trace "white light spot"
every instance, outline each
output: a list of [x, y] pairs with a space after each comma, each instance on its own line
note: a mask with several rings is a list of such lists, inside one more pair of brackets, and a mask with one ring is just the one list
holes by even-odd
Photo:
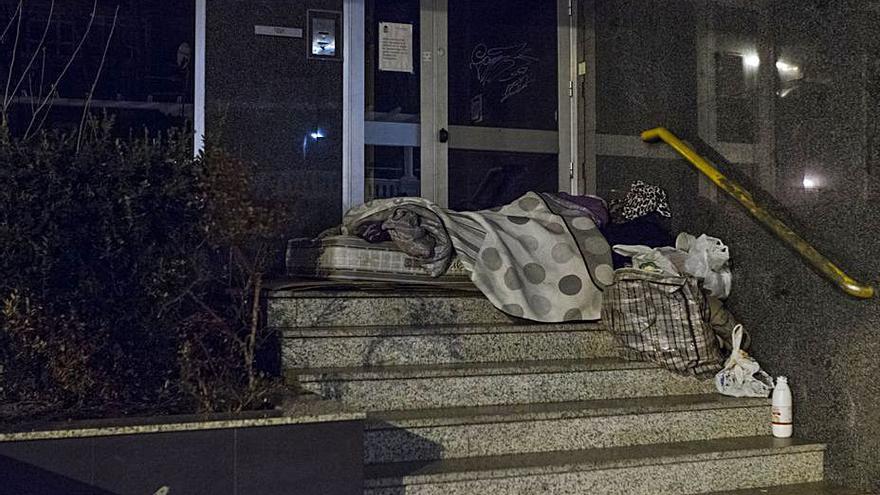
[[752, 54], [747, 54], [743, 56], [743, 62], [746, 67], [753, 68], [758, 68], [760, 65], [760, 57], [754, 53], [750, 53]]
[[776, 63], [776, 69], [781, 73], [792, 74], [796, 73], [801, 69], [796, 65], [790, 64], [785, 62], [779, 59]]
[[785, 88], [778, 91], [777, 95], [778, 94], [780, 98], [784, 98], [797, 88], [797, 86], [786, 88]]
[[813, 189], [817, 187], [818, 187], [818, 183], [816, 179], [812, 177], [806, 175], [803, 179], [803, 187], [806, 189]]

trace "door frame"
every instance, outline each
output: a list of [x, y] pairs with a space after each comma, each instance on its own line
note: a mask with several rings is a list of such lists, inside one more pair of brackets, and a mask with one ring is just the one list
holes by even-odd
[[[447, 54], [448, 0], [420, 0], [420, 52], [413, 55], [421, 57], [420, 124], [364, 121], [365, 95], [365, 5], [363, 0], [344, 0], [343, 13], [344, 32], [348, 42], [344, 44], [342, 202], [343, 212], [364, 202], [364, 153], [366, 145], [412, 146], [417, 132], [421, 156], [421, 195], [443, 206], [448, 206], [448, 149], [493, 150], [503, 149], [518, 152], [554, 153], [558, 155], [559, 190], [579, 194], [580, 172], [574, 163], [577, 152], [577, 111], [575, 83], [577, 79], [577, 32], [575, 6], [572, 0], [557, 0], [557, 52], [558, 86], [557, 131], [456, 126], [448, 126]], [[440, 143], [438, 137], [441, 129], [447, 129], [454, 138], [448, 143]]]
[[193, 131], [193, 153], [196, 157], [204, 150], [205, 128], [206, 63], [205, 58], [206, 48], [207, 0], [195, 0], [195, 7], [194, 54], [193, 58], [194, 68]]
[[345, 42], [343, 46], [343, 98], [342, 119], [343, 123], [342, 160], [342, 210], [343, 214], [351, 208], [364, 203], [364, 138], [365, 86], [364, 82], [365, 60], [365, 4], [364, 0], [344, 0], [343, 9], [343, 30]]

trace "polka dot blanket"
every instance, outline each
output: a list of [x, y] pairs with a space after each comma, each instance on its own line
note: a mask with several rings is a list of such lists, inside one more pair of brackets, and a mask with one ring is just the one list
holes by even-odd
[[512, 203], [489, 210], [474, 212], [457, 212], [441, 208], [421, 198], [396, 198], [392, 200], [376, 200], [348, 211], [342, 229], [354, 232], [359, 222], [390, 216], [395, 209], [416, 207], [429, 210], [442, 222], [460, 259], [471, 272], [471, 280], [497, 308], [512, 316], [542, 322], [596, 320], [601, 317], [602, 291], [614, 281], [610, 247], [591, 218], [557, 195], [529, 192]]

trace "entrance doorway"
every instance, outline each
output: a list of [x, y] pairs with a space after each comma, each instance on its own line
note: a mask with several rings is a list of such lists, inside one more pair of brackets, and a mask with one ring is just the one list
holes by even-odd
[[[573, 96], [573, 20], [567, 0], [513, 0], [500, 4], [492, 0], [352, 0], [345, 5], [350, 43], [346, 59], [346, 143], [344, 208], [379, 197], [420, 196], [457, 210], [477, 210], [508, 202], [529, 190], [578, 192], [572, 188], [576, 152], [573, 125], [576, 106]], [[355, 43], [363, 35], [363, 44]]]

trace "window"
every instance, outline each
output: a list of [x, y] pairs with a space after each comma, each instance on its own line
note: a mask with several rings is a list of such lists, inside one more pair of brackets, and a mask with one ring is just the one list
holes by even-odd
[[10, 80], [9, 89], [2, 92], [12, 133], [22, 134], [40, 127], [74, 130], [79, 127], [84, 112], [105, 113], [114, 117], [116, 132], [124, 134], [146, 128], [152, 131], [189, 125], [193, 118], [195, 3], [164, 0], [75, 2], [44, 0], [15, 1], [3, 0], [0, 4], [0, 29], [5, 28], [0, 46], [0, 92], [4, 89], [6, 80]]

